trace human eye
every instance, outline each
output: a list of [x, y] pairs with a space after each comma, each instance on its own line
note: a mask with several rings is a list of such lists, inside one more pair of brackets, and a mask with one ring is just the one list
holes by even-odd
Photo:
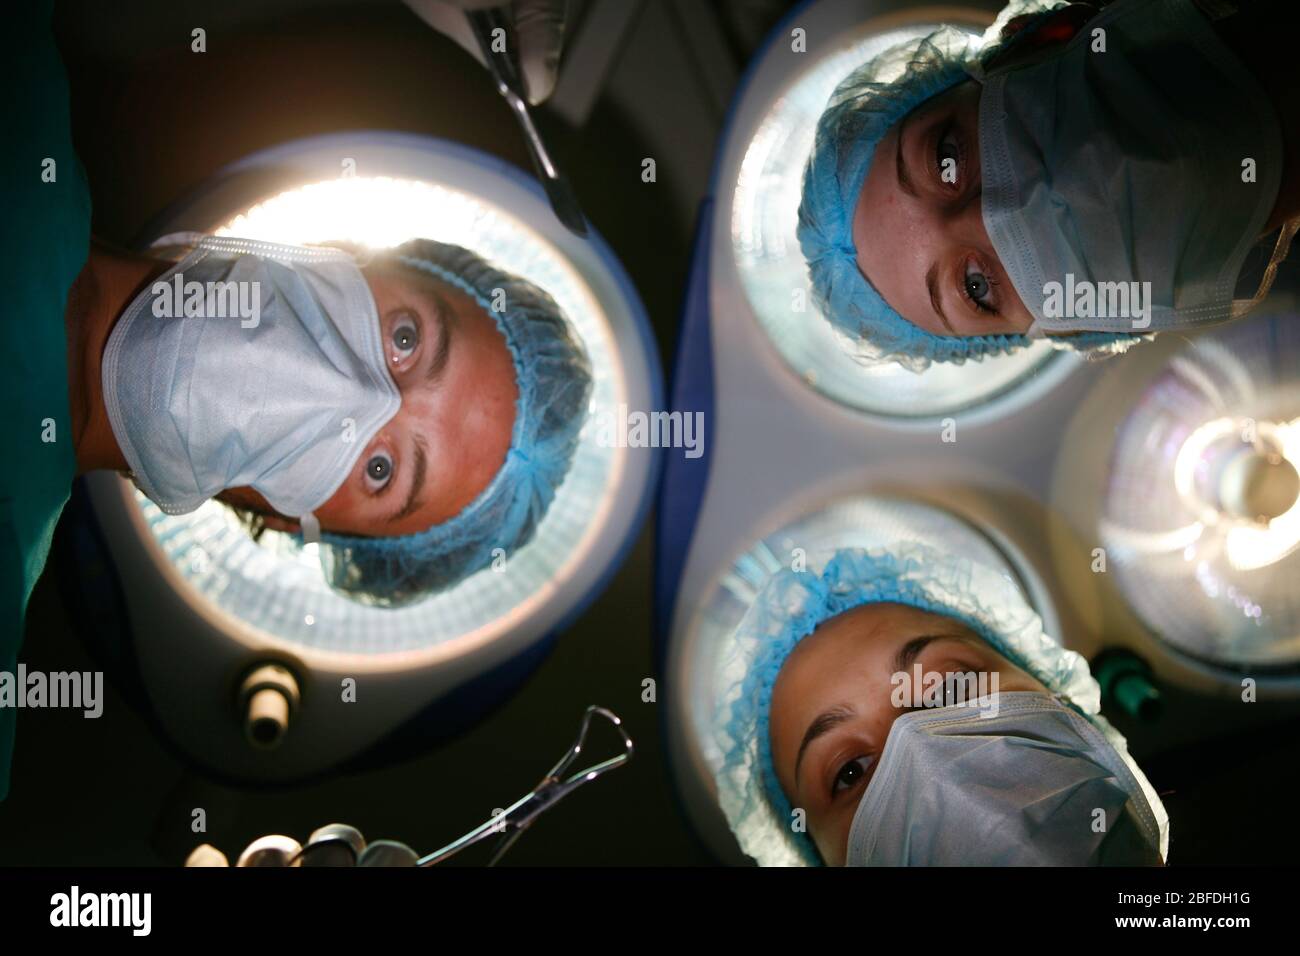
[[935, 165], [941, 182], [946, 186], [957, 188], [964, 178], [965, 165], [964, 161], [965, 153], [963, 143], [954, 123], [950, 122], [939, 131], [936, 138], [935, 153]]
[[831, 792], [832, 799], [841, 793], [854, 788], [867, 776], [868, 772], [875, 763], [875, 755], [862, 755], [849, 760], [840, 766], [832, 783]]
[[421, 341], [421, 333], [419, 321], [413, 313], [407, 310], [402, 310], [391, 320], [386, 343], [389, 361], [396, 367], [404, 367], [408, 365], [418, 349]]
[[963, 637], [953, 636], [935, 641], [921, 657], [923, 673], [938, 675], [942, 678], [940, 707], [964, 706], [984, 695], [988, 688], [991, 674], [997, 672], [996, 664], [984, 656]]
[[364, 480], [367, 491], [372, 494], [377, 494], [384, 490], [390, 482], [394, 467], [394, 462], [390, 453], [383, 449], [375, 449], [366, 460], [364, 471]]
[[997, 285], [997, 281], [975, 258], [968, 258], [962, 275], [962, 294], [978, 311], [994, 314], [998, 312], [996, 300], [992, 295], [993, 288]]

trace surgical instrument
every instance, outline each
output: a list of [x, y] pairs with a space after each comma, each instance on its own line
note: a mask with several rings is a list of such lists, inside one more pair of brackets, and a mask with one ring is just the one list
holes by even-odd
[[[559, 762], [551, 769], [533, 790], [500, 813], [450, 844], [419, 859], [417, 866], [431, 866], [494, 834], [504, 834], [488, 865], [494, 866], [518, 838], [541, 814], [578, 787], [629, 761], [634, 753], [633, 742], [623, 728], [621, 719], [605, 708], [591, 704], [585, 711], [576, 740]], [[622, 753], [592, 765], [567, 777], [562, 777], [583, 751], [593, 714], [608, 719], [621, 736], [624, 749]]]
[[504, 36], [507, 31], [507, 22], [498, 9], [466, 11], [467, 17], [481, 49], [487, 67], [498, 89], [519, 122], [535, 168], [558, 219], [574, 234], [585, 237], [587, 233], [585, 217], [567, 180], [555, 165], [533, 121], [524, 92], [524, 85], [516, 61], [511, 53], [494, 46], [494, 36]]

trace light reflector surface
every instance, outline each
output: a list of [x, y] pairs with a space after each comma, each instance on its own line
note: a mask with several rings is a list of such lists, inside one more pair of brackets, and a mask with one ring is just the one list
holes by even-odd
[[1300, 466], [1300, 315], [1261, 316], [1194, 341], [1157, 374], [1119, 430], [1100, 527], [1103, 543], [1126, 599], [1153, 633], [1200, 660], [1227, 666], [1259, 665], [1292, 666], [1300, 661], [1300, 509], [1295, 473]]
[[[532, 604], [544, 600], [575, 567], [616, 502], [612, 498], [627, 452], [597, 442], [592, 418], [587, 420], [570, 471], [532, 541], [509, 558], [501, 571], [484, 569], [452, 588], [415, 605], [393, 610], [366, 606], [332, 591], [325, 582], [313, 544], [300, 548], [292, 537], [271, 531], [254, 543], [229, 508], [213, 500], [189, 515], [168, 516], [137, 492], [135, 500], [156, 542], [189, 585], [223, 611], [275, 639], [323, 651], [382, 655], [423, 649], [525, 616]], [[459, 243], [550, 292], [571, 320], [589, 352], [593, 371], [593, 407], [615, 407], [628, 399], [608, 319], [590, 285], [549, 242], [523, 220], [481, 196], [423, 180], [356, 176], [312, 182], [278, 193], [237, 214], [217, 233], [291, 243], [348, 240], [382, 248], [416, 237]]]

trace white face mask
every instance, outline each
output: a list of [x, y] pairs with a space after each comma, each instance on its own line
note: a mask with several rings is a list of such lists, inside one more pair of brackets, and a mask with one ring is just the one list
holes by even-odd
[[[1279, 189], [1283, 157], [1278, 121], [1262, 89], [1190, 0], [1119, 0], [1084, 25], [1065, 47], [1027, 65], [993, 69], [984, 77], [978, 120], [983, 183], [982, 214], [990, 239], [1018, 294], [1035, 319], [1030, 334], [1090, 331], [1138, 334], [1219, 322], [1242, 314], [1268, 290], [1265, 284], [1253, 300], [1233, 302], [1234, 289], [1243, 261], [1263, 230]], [[1286, 255], [1285, 242], [1279, 241], [1275, 261]]]
[[1167, 817], [1146, 781], [1091, 722], [1049, 694], [1017, 691], [998, 695], [996, 717], [973, 706], [908, 713], [895, 720], [886, 742], [880, 764], [857, 809], [849, 833], [846, 861], [849, 866], [984, 865], [1161, 865], [1165, 853]]
[[251, 485], [280, 513], [301, 518], [309, 539], [319, 529], [312, 513], [342, 485], [365, 446], [400, 407], [400, 394], [387, 370], [376, 306], [365, 279], [350, 255], [341, 250], [290, 246], [250, 240], [204, 236], [188, 256], [143, 291], [120, 316], [105, 347], [102, 375], [105, 404], [114, 434], [141, 490], [167, 514], [188, 513], [224, 489]]

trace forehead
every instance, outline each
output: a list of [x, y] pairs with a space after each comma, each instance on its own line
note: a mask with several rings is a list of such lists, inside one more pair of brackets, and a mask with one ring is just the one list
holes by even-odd
[[937, 320], [930, 305], [924, 278], [928, 265], [934, 258], [936, 218], [925, 202], [902, 191], [896, 171], [896, 158], [900, 140], [900, 124], [896, 123], [879, 143], [858, 195], [852, 218], [852, 235], [859, 271], [890, 307], [909, 321], [930, 331]]
[[451, 342], [448, 361], [435, 381], [415, 372], [402, 385], [403, 405], [392, 424], [394, 433], [416, 432], [434, 453], [427, 455], [427, 505], [412, 517], [412, 524], [425, 527], [454, 517], [490, 484], [504, 462], [512, 440], [517, 410], [518, 388], [514, 360], [496, 320], [474, 297], [445, 280], [399, 264], [396, 269], [385, 268], [377, 284], [376, 299], [381, 314], [407, 305], [449, 315]]
[[778, 674], [778, 681], [788, 676], [792, 683], [801, 683], [808, 679], [819, 680], [839, 674], [844, 663], [855, 658], [869, 659], [892, 654], [897, 641], [914, 635], [919, 631], [958, 631], [963, 629], [958, 621], [904, 604], [880, 602], [866, 604], [842, 613], [822, 623], [815, 631], [796, 646]]

